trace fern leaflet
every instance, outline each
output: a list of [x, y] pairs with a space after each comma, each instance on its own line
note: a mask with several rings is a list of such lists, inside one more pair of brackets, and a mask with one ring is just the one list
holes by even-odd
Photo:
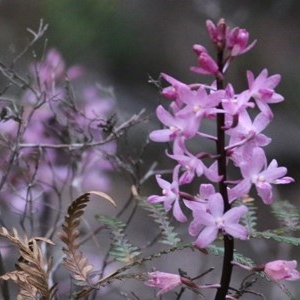
[[20, 288], [18, 299], [35, 299], [39, 298], [46, 299], [55, 299], [56, 288], [54, 284], [51, 288], [49, 285], [49, 276], [52, 266], [52, 260], [45, 260], [43, 252], [37, 242], [40, 241], [53, 245], [52, 241], [46, 238], [40, 237], [36, 237], [29, 239], [25, 236], [23, 241], [19, 236], [15, 228], [12, 234], [4, 227], [0, 227], [0, 236], [4, 237], [18, 247], [20, 256], [16, 265], [16, 270], [11, 272], [6, 273], [0, 277], [1, 280], [13, 280]]
[[176, 232], [174, 232], [174, 227], [170, 225], [170, 221], [168, 216], [165, 210], [161, 204], [152, 204], [142, 199], [139, 201], [139, 205], [144, 209], [149, 212], [149, 216], [154, 219], [155, 222], [159, 224], [159, 227], [162, 231], [162, 237], [164, 237], [158, 241], [161, 243], [166, 244], [175, 247], [181, 242], [181, 240]]
[[256, 231], [255, 226], [256, 228], [257, 220], [257, 213], [256, 215], [257, 208], [254, 204], [253, 201], [242, 201], [244, 205], [245, 205], [248, 207], [248, 211], [246, 215], [243, 217], [242, 222], [248, 230], [249, 232], [249, 234]]
[[98, 221], [106, 225], [110, 229], [112, 236], [112, 250], [108, 253], [112, 256], [118, 261], [124, 262], [128, 264], [132, 263], [136, 257], [142, 253], [138, 247], [132, 245], [128, 240], [126, 235], [124, 231], [127, 225], [115, 218], [107, 216], [98, 215], [95, 216]]
[[288, 201], [284, 201], [280, 200], [282, 201], [277, 201], [271, 206], [272, 210], [271, 211], [273, 214], [279, 221], [282, 226], [285, 227], [290, 228], [288, 229], [293, 230], [295, 227], [300, 225], [300, 215], [297, 208], [289, 202]]
[[[240, 253], [236, 252], [234, 252], [234, 259], [235, 261], [240, 263], [244, 265], [251, 266], [255, 265], [254, 264], [253, 260], [247, 257], [246, 257]], [[224, 256], [224, 249], [223, 247], [219, 247], [214, 245], [211, 245], [207, 247], [207, 250], [212, 254], [218, 256]]]
[[91, 195], [97, 195], [101, 197], [115, 205], [114, 201], [106, 194], [102, 192], [96, 192], [92, 191], [82, 195], [73, 201], [68, 208], [68, 213], [65, 217], [65, 221], [62, 227], [62, 232], [58, 232], [58, 237], [66, 244], [62, 251], [67, 255], [64, 259], [64, 264], [65, 268], [69, 271], [71, 275], [75, 280], [75, 284], [79, 286], [90, 286], [90, 279], [93, 275], [93, 266], [89, 264], [87, 260], [79, 249], [79, 244], [78, 240], [79, 232], [77, 228], [79, 227], [80, 221]]
[[282, 235], [276, 233], [276, 230], [272, 231], [268, 230], [267, 231], [259, 232], [252, 233], [251, 237], [257, 238], [261, 238], [272, 239], [276, 241], [281, 243], [281, 242], [294, 245], [295, 246], [299, 246], [300, 244], [300, 238]]

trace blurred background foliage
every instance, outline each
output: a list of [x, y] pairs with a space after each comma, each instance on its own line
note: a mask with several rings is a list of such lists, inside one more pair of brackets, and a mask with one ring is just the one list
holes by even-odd
[[[77, 63], [84, 64], [99, 76], [109, 78], [109, 82], [117, 88], [118, 84], [127, 85], [130, 89], [147, 88], [147, 75], [157, 77], [160, 71], [169, 72], [183, 81], [199, 80], [196, 75], [189, 73], [189, 66], [195, 64], [196, 58], [190, 50], [193, 43], [202, 43], [209, 47], [204, 24], [207, 18], [217, 21], [220, 17], [224, 17], [229, 25], [247, 28], [251, 35], [251, 39], [258, 39], [258, 43], [254, 50], [233, 65], [231, 73], [234, 79], [238, 78], [238, 82], [244, 83], [242, 74], [244, 67], [259, 72], [265, 65], [271, 73], [278, 72], [284, 76], [280, 89], [287, 89], [285, 109], [294, 106], [290, 111], [295, 112], [295, 106], [300, 107], [299, 101], [295, 97], [299, 91], [297, 80], [299, 45], [298, 40], [300, 36], [299, 25], [300, 2], [293, 0], [238, 1], [234, 0], [184, 0], [106, 0], [92, 1], [68, 0], [54, 1], [16, 0], [12, 1], [2, 0], [0, 4], [0, 28], [2, 44], [1, 52], [7, 52], [7, 46], [17, 48], [27, 42], [25, 28], [36, 28], [41, 17], [50, 26], [47, 35], [49, 47], [57, 47], [70, 64]], [[141, 98], [141, 102], [148, 102]]]
[[[0, 0], [0, 54], [3, 61], [13, 57], [28, 43], [29, 35], [25, 28], [37, 29], [40, 19], [50, 25], [46, 35], [48, 48], [55, 47], [60, 51], [69, 65], [80, 64], [86, 68], [86, 80], [114, 87], [120, 111], [127, 116], [145, 107], [152, 114], [159, 100], [158, 89], [148, 82], [149, 76], [157, 80], [160, 72], [165, 72], [184, 82], [208, 81], [209, 79], [190, 72], [189, 67], [196, 64], [196, 57], [191, 50], [193, 44], [200, 43], [212, 50], [204, 25], [207, 18], [216, 21], [223, 16], [231, 27], [237, 26], [247, 29], [250, 33], [250, 40], [259, 40], [254, 49], [234, 62], [228, 72], [227, 80], [233, 82], [237, 92], [242, 91], [246, 86], [245, 70], [251, 69], [256, 75], [264, 68], [268, 68], [270, 74], [281, 73], [282, 79], [277, 91], [285, 97], [286, 101], [274, 107], [275, 118], [266, 131], [274, 141], [266, 148], [270, 158], [276, 157], [281, 165], [287, 165], [290, 174], [297, 180], [300, 176], [300, 117], [300, 87], [299, 80], [300, 58], [300, 2], [296, 0], [269, 0], [259, 1], [245, 0], [241, 1], [235, 0], [110, 0], [63, 0], [57, 1], [45, 0], [41, 1], [29, 0]], [[298, 183], [280, 188], [290, 200], [298, 200]], [[43, 45], [37, 45], [38, 52], [41, 56]], [[33, 60], [28, 53], [27, 59]], [[151, 124], [152, 129], [158, 124]], [[139, 137], [145, 139], [145, 135]]]

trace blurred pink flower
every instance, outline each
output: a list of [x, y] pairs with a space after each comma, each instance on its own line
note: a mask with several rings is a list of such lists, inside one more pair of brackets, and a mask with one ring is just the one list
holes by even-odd
[[81, 66], [74, 66], [67, 68], [61, 54], [57, 50], [52, 48], [48, 50], [43, 60], [39, 62], [31, 64], [30, 68], [30, 72], [36, 81], [35, 86], [35, 90], [39, 92], [38, 96], [30, 90], [27, 90], [23, 96], [23, 100], [30, 103], [34, 103], [41, 100], [45, 100], [62, 99], [65, 95], [65, 89], [63, 85], [66, 79], [71, 81], [83, 75], [84, 71]]
[[101, 118], [105, 118], [110, 114], [111, 114], [114, 108], [115, 104], [115, 100], [113, 99], [113, 95], [107, 95], [107, 93], [101, 93], [101, 89], [94, 86], [87, 86], [83, 91], [83, 106], [85, 115], [88, 119]]
[[0, 123], [0, 128], [1, 134], [6, 135], [4, 136], [9, 136], [10, 138], [16, 136], [18, 127], [18, 123], [14, 120], [13, 119], [10, 119], [6, 120], [1, 120]]
[[43, 61], [39, 62], [34, 65], [31, 65], [30, 69], [31, 73], [35, 75], [37, 73], [41, 84], [42, 84], [46, 87], [51, 87], [54, 81], [64, 80], [66, 76], [71, 80], [80, 77], [83, 73], [83, 68], [79, 66], [74, 66], [68, 69], [67, 69], [64, 61], [60, 52], [53, 48], [48, 50]]
[[32, 114], [30, 120], [28, 117], [31, 112], [32, 108], [26, 107], [23, 118], [27, 121], [26, 129], [23, 135], [23, 141], [26, 143], [53, 143], [57, 142], [57, 138], [56, 138], [53, 130], [53, 126], [49, 126], [49, 122], [55, 116], [53, 111], [51, 109], [49, 103], [45, 103], [45, 104], [41, 106]]
[[15, 213], [22, 215], [24, 214], [26, 209], [31, 209], [30, 213], [37, 214], [41, 213], [44, 207], [43, 201], [44, 197], [44, 192], [40, 187], [36, 187], [30, 188], [22, 182], [20, 182], [12, 189], [8, 189], [1, 192], [1, 197], [9, 208], [9, 210]]
[[110, 155], [115, 153], [116, 148], [116, 144], [113, 142], [102, 146], [98, 152], [95, 148], [86, 151], [82, 156], [80, 160], [77, 165], [77, 169], [72, 182], [72, 186], [76, 188], [80, 193], [85, 192], [91, 190], [99, 190], [108, 191], [111, 186], [111, 182], [109, 177], [106, 172], [114, 170], [110, 161], [105, 157], [104, 152], [103, 154], [105, 148]]
[[300, 279], [300, 273], [296, 270], [297, 264], [296, 260], [291, 261], [281, 260], [277, 260], [266, 263], [264, 267], [264, 271], [270, 279], [275, 280], [273, 281], [289, 280], [291, 281]]

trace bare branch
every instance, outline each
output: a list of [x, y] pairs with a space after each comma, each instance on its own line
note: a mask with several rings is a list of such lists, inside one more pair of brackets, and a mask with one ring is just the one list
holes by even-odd
[[142, 109], [139, 113], [134, 115], [129, 119], [117, 127], [116, 127], [112, 133], [110, 133], [108, 137], [100, 141], [96, 141], [85, 143], [60, 144], [41, 144], [25, 143], [21, 143], [19, 144], [19, 148], [31, 148], [48, 149], [46, 148], [55, 149], [61, 149], [65, 148], [71, 151], [74, 150], [84, 149], [92, 147], [99, 146], [103, 145], [123, 135], [127, 130], [135, 125], [147, 120], [148, 120], [148, 116], [142, 117], [142, 116], [146, 109]]
[[20, 54], [15, 57], [11, 65], [11, 69], [13, 69], [18, 60], [37, 42], [44, 34], [46, 31], [48, 27], [48, 24], [44, 24], [43, 19], [41, 19], [40, 22], [38, 30], [36, 32], [29, 28], [27, 28], [27, 31], [33, 35], [33, 37], [32, 39], [20, 53]]

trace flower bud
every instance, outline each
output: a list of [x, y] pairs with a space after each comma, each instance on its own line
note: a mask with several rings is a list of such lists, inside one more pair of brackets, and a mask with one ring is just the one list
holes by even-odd
[[225, 19], [220, 19], [217, 25], [217, 27], [211, 20], [207, 20], [206, 25], [209, 36], [212, 42], [219, 50], [223, 50], [225, 43], [226, 37], [225, 39], [226, 33], [226, 24], [224, 20]]

